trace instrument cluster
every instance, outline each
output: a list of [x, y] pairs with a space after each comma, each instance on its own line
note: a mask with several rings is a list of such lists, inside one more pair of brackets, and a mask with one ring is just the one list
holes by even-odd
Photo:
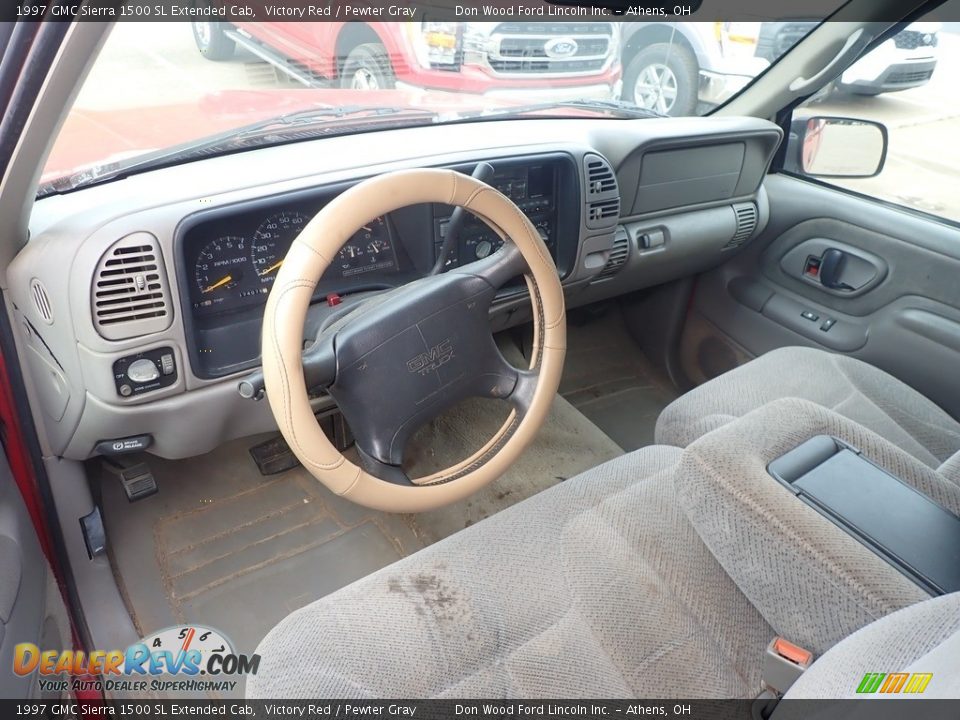
[[[312, 217], [310, 213], [295, 208], [284, 208], [262, 216], [251, 222], [252, 218], [228, 226], [215, 223], [203, 226], [205, 231], [213, 230], [214, 237], [190, 236], [184, 257], [190, 265], [190, 302], [195, 315], [202, 316], [226, 312], [264, 303], [290, 246]], [[341, 249], [322, 279], [325, 286], [330, 284], [326, 281], [349, 280], [351, 285], [368, 273], [392, 273], [398, 270], [397, 255], [390, 223], [386, 217], [378, 217], [364, 225]]]
[[[206, 209], [183, 218], [175, 238], [178, 277], [191, 369], [198, 378], [217, 378], [258, 365], [263, 309], [289, 248], [315, 215], [354, 183], [346, 182]], [[314, 290], [313, 315], [319, 317], [351, 295], [396, 288], [427, 275], [440, 261], [441, 248], [446, 248], [443, 268], [454, 268], [488, 257], [502, 245], [501, 235], [468, 212], [452, 243], [447, 242], [454, 207], [436, 203], [406, 206], [377, 217], [360, 227], [340, 249]], [[560, 153], [497, 161], [489, 184], [507, 196], [530, 219], [554, 258], [562, 278], [575, 261], [578, 244], [580, 197], [576, 167], [570, 158]], [[516, 292], [524, 287], [519, 277], [503, 293]], [[467, 164], [454, 169], [469, 174], [475, 166]]]

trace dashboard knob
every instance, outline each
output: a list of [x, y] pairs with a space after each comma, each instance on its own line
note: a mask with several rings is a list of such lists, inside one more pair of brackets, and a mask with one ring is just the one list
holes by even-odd
[[160, 372], [155, 363], [148, 359], [141, 358], [131, 363], [128, 368], [126, 373], [128, 378], [133, 382], [139, 384], [147, 383], [155, 380], [159, 377]]

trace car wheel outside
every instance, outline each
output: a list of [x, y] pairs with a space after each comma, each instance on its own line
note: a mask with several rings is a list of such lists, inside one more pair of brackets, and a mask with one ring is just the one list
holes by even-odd
[[221, 61], [229, 59], [235, 54], [235, 42], [224, 34], [223, 22], [207, 22], [192, 22], [193, 36], [198, 49], [206, 59], [214, 61]]
[[348, 53], [341, 75], [340, 84], [342, 88], [362, 90], [392, 89], [395, 84], [394, 78], [387, 53], [383, 45], [376, 43], [366, 43], [357, 46]]
[[694, 115], [698, 99], [698, 65], [692, 53], [684, 46], [659, 43], [643, 49], [630, 61], [624, 73], [623, 98], [641, 107], [672, 116]]

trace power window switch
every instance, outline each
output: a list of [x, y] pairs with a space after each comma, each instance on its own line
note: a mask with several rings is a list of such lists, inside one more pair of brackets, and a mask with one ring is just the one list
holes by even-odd
[[827, 318], [820, 327], [820, 331], [827, 332], [837, 323], [837, 320], [833, 318]]
[[161, 356], [160, 361], [162, 374], [166, 376], [173, 374], [175, 367], [173, 355], [172, 353], [166, 353]]
[[805, 310], [801, 313], [801, 317], [812, 322], [815, 322], [819, 320], [819, 315], [809, 310]]

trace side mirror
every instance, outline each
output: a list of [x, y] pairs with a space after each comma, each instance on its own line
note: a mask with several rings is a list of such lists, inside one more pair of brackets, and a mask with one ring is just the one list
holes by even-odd
[[877, 176], [883, 169], [887, 153], [888, 133], [884, 125], [877, 122], [852, 118], [816, 116], [794, 120], [791, 125], [790, 144], [795, 146], [788, 168], [812, 177], [841, 178], [867, 178]]

